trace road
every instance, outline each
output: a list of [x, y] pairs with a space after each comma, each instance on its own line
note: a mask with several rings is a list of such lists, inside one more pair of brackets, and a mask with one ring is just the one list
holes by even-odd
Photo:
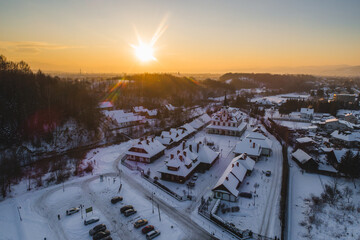
[[[270, 138], [273, 142], [273, 151], [272, 153], [274, 157], [275, 161], [274, 171], [272, 174], [272, 180], [271, 185], [269, 191], [268, 199], [262, 219], [260, 227], [259, 234], [264, 236], [273, 237], [276, 235], [275, 228], [275, 224], [276, 220], [279, 216], [279, 212], [275, 211], [280, 209], [278, 208], [280, 199], [281, 188], [282, 174], [282, 165], [283, 159], [282, 152], [282, 148], [280, 144], [274, 137], [270, 135]], [[279, 237], [279, 232], [278, 235]]]

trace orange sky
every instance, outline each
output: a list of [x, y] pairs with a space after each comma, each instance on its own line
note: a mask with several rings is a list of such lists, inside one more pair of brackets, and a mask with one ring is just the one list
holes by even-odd
[[[78, 72], [115, 72], [120, 73], [145, 72], [203, 72], [252, 71], [283, 67], [315, 66], [347, 64], [352, 65], [360, 65], [360, 26], [359, 1], [312, 1], [308, 0], [300, 1], [283, 0], [271, 1], [194, 1], [157, 1], [153, 4], [146, 1], [107, 1], [83, 0], [74, 2], [68, 1], [16, 1], [0, 1], [0, 53], [12, 61], [26, 60], [34, 70]], [[143, 64], [135, 56], [131, 44], [137, 44], [136, 30], [143, 41], [149, 42], [162, 21], [167, 28], [155, 44], [155, 56], [158, 60]]]

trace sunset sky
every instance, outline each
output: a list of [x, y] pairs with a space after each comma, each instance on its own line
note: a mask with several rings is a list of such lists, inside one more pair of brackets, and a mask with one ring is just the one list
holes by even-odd
[[[201, 1], [191, 0], [175, 1], [165, 0], [151, 1], [63, 0], [0, 0], [0, 53], [13, 61], [26, 60], [34, 70], [40, 68], [46, 71], [89, 72], [118, 72], [220, 72], [306, 66], [338, 65], [342, 64], [360, 65], [360, 0], [354, 0], [276, 0], [239, 0], [229, 1], [211, 0]], [[149, 43], [160, 24], [164, 31], [154, 45], [156, 61], [142, 62], [135, 56], [133, 45], [138, 43], [136, 31], [143, 42]]]

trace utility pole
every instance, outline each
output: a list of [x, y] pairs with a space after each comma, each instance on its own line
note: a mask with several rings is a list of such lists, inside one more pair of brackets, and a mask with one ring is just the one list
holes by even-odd
[[154, 215], [154, 205], [153, 200], [154, 192], [152, 192], [152, 212]]
[[22, 221], [22, 217], [21, 216], [19, 208], [20, 210], [21, 208], [21, 206], [18, 206], [17, 208], [20, 220], [21, 221]]
[[83, 220], [83, 212], [82, 212], [84, 205], [80, 204], [81, 213], [81, 217]]
[[160, 209], [159, 204], [157, 204], [158, 208], [159, 220], [160, 222], [161, 220]]
[[65, 191], [64, 188], [64, 181], [62, 182], [63, 188], [63, 193]]

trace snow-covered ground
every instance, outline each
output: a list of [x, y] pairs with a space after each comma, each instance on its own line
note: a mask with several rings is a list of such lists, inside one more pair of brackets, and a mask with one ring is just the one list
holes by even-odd
[[[354, 188], [354, 183], [347, 179], [342, 178], [338, 179], [339, 189], [341, 192], [346, 186], [353, 190], [353, 195], [350, 199], [350, 203], [353, 203], [355, 207], [354, 211], [345, 211], [341, 209], [342, 205], [347, 204], [347, 199], [342, 199], [338, 205], [332, 206], [325, 204], [322, 210], [316, 214], [316, 218], [320, 220], [318, 223], [313, 223], [311, 232], [312, 238], [307, 235], [308, 231], [305, 227], [300, 225], [302, 222], [306, 221], [306, 214], [310, 210], [309, 205], [304, 199], [310, 199], [312, 195], [319, 197], [322, 192], [323, 194], [325, 184], [332, 184], [334, 180], [332, 177], [325, 176], [317, 174], [302, 173], [301, 169], [291, 159], [290, 161], [289, 197], [288, 214], [288, 232], [287, 230], [288, 239], [317, 239], [321, 240], [334, 239], [359, 239], [360, 235], [359, 222], [360, 214], [358, 210], [360, 199], [360, 192]], [[354, 181], [358, 187], [359, 185], [359, 180]]]

